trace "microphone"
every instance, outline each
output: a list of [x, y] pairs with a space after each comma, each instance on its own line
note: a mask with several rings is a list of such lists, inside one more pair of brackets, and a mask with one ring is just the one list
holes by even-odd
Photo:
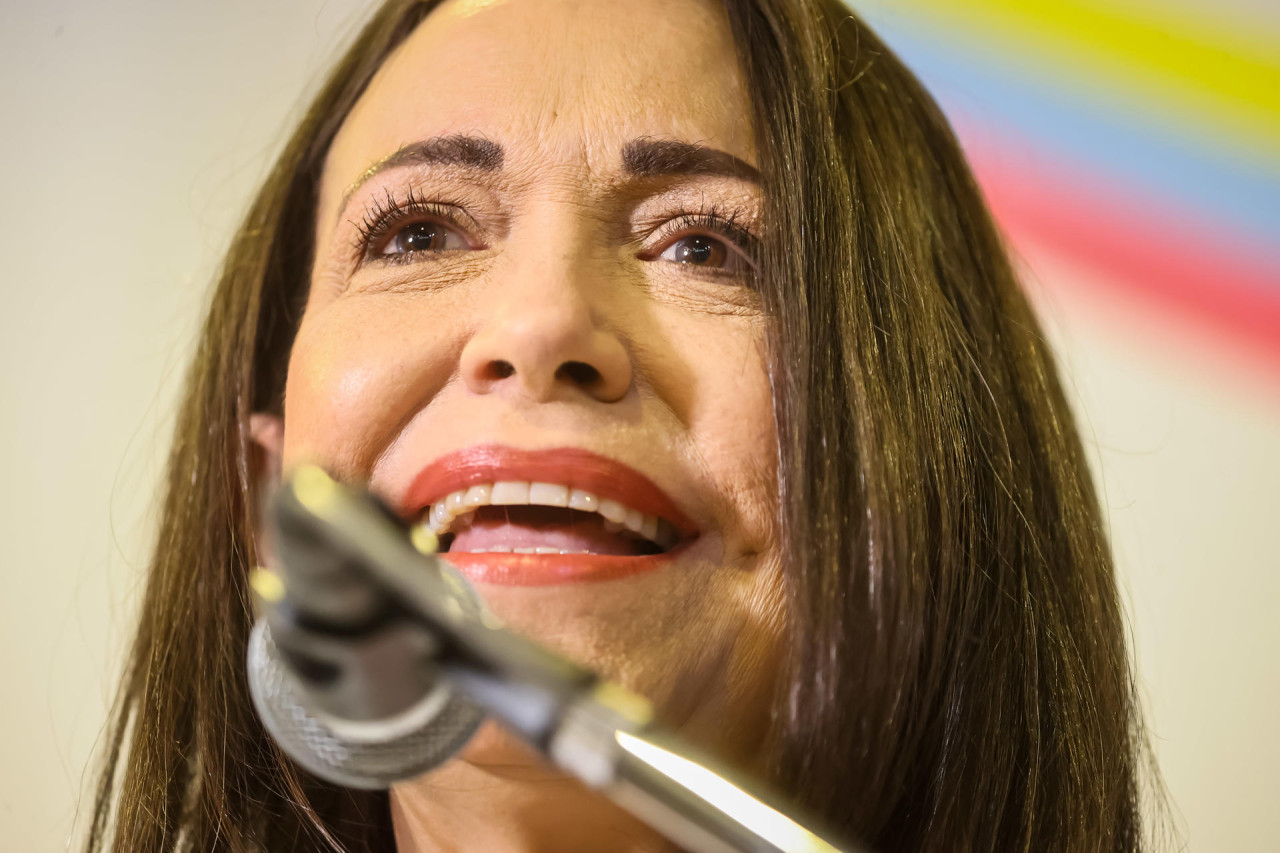
[[491, 716], [539, 750], [558, 767], [596, 789], [681, 846], [696, 853], [862, 850], [848, 845], [837, 848], [784, 813], [773, 798], [752, 793], [656, 723], [649, 701], [505, 629], [459, 572], [437, 555], [416, 550], [402, 521], [374, 496], [343, 486], [317, 467], [298, 469], [270, 501], [272, 540], [282, 571], [279, 576], [258, 570], [252, 578], [265, 612], [251, 633], [248, 655], [249, 686], [254, 705], [269, 733], [298, 764], [327, 780], [349, 787], [380, 788], [426, 772], [461, 750], [486, 716]]

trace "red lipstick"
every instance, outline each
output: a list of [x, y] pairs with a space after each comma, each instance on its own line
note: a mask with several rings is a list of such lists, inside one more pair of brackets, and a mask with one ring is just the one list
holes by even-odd
[[662, 567], [699, 533], [691, 521], [676, 506], [673, 500], [646, 476], [622, 463], [580, 448], [566, 447], [531, 451], [499, 445], [482, 445], [442, 456], [423, 469], [414, 479], [401, 501], [401, 513], [411, 519], [448, 495], [474, 485], [506, 481], [547, 482], [590, 492], [602, 500], [616, 501], [639, 512], [664, 519], [679, 533], [682, 543], [667, 553], [627, 556], [575, 554], [449, 553], [444, 557], [477, 582], [513, 585], [542, 585], [617, 578]]

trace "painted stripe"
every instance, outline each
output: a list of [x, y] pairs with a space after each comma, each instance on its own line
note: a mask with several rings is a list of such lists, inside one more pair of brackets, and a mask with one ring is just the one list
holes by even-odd
[[1059, 172], [1065, 163], [1070, 171], [1095, 172], [1094, 183], [1113, 185], [1149, 199], [1152, 206], [1177, 206], [1200, 218], [1219, 220], [1225, 230], [1237, 230], [1263, 254], [1280, 258], [1280, 157], [1267, 164], [1254, 164], [1222, 148], [1202, 133], [1161, 125], [1123, 105], [1092, 102], [1029, 75], [1015, 76], [986, 62], [956, 53], [952, 45], [895, 32], [884, 35], [887, 43], [910, 66], [940, 102], [963, 138], [979, 134], [1015, 153], [1030, 147], [1050, 172]]
[[1092, 185], [1086, 176], [1048, 176], [1001, 153], [976, 146], [968, 153], [996, 218], [1015, 246], [1025, 240], [1077, 258], [1127, 285], [1133, 293], [1165, 305], [1200, 324], [1215, 328], [1280, 366], [1280, 268], [1261, 264], [1186, 223], [1137, 201], [1120, 199], [1112, 188]]
[[1280, 5], [1273, 0], [1112, 0], [1128, 10], [1128, 14], [1154, 21], [1171, 21], [1180, 32], [1213, 33], [1201, 39], [1218, 44], [1231, 45], [1240, 42], [1250, 43], [1264, 52], [1273, 49], [1268, 46], [1280, 43]]
[[[1263, 399], [1280, 401], [1280, 352], [1239, 336], [1223, 326], [1206, 323], [1203, 318], [1136, 292], [1132, 286], [1099, 268], [1025, 238], [1018, 243], [1019, 270], [1032, 304], [1051, 338], [1068, 346], [1057, 352], [1069, 383], [1077, 364], [1071, 349], [1084, 342], [1078, 338], [1079, 333], [1111, 339], [1107, 346], [1118, 345], [1146, 361], [1225, 391], [1229, 388]], [[1087, 328], [1076, 325], [1085, 320]], [[1094, 340], [1085, 349], [1093, 349]]]
[[1273, 45], [1217, 35], [1215, 41], [1193, 29], [1182, 29], [1177, 19], [1153, 21], [1114, 4], [1075, 0], [902, 0], [890, 9], [880, 4], [853, 4], [872, 20], [891, 30], [908, 23], [913, 29], [926, 27], [943, 39], [963, 39], [979, 50], [1028, 61], [1034, 67], [1055, 67], [1077, 83], [1100, 93], [1118, 93], [1135, 106], [1153, 105], [1187, 121], [1214, 121], [1230, 135], [1239, 135], [1260, 154], [1273, 154], [1280, 139], [1280, 56]]

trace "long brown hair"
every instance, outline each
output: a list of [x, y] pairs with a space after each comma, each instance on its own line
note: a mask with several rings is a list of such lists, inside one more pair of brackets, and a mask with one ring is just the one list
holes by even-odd
[[[976, 185], [944, 118], [914, 77], [838, 0], [725, 0], [753, 108], [768, 225], [760, 260], [760, 287], [771, 317], [769, 346], [788, 575], [788, 646], [775, 706], [771, 781], [834, 828], [886, 850], [1135, 850], [1142, 846], [1139, 806], [1141, 735], [1111, 559], [1085, 459], [1051, 359]], [[252, 411], [280, 411], [285, 368], [308, 282], [318, 179], [333, 135], [378, 68], [436, 3], [392, 0], [377, 12], [330, 76], [263, 186], [228, 253], [189, 376], [171, 453], [160, 527], [138, 629], [111, 727], [88, 849], [392, 849], [387, 795], [338, 789], [299, 771], [267, 738], [248, 702], [243, 657], [252, 614], [245, 576], [255, 560], [253, 495], [263, 467], [246, 435]]]

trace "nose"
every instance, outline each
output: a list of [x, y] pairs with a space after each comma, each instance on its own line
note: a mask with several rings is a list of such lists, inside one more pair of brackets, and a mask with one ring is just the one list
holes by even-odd
[[490, 289], [481, 325], [462, 350], [459, 370], [472, 393], [520, 395], [537, 403], [586, 397], [601, 402], [616, 402], [625, 396], [632, 383], [632, 360], [617, 333], [603, 324], [599, 306], [592, 307], [579, 284], [570, 281], [542, 284], [528, 280], [496, 284]]

